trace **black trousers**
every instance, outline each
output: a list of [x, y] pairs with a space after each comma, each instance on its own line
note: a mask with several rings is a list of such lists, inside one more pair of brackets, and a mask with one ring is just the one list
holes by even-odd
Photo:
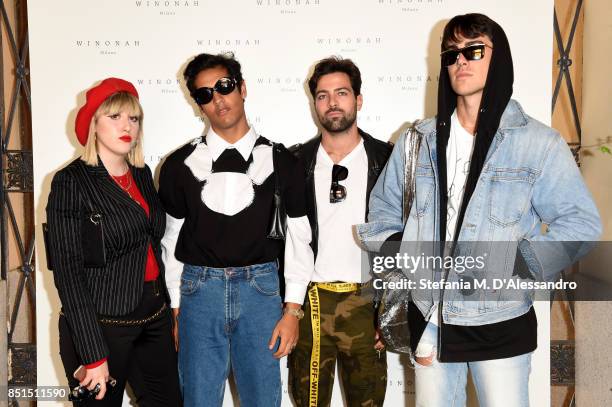
[[[134, 392], [139, 407], [180, 407], [182, 404], [178, 378], [177, 358], [171, 333], [172, 322], [170, 310], [168, 307], [160, 317], [141, 326], [121, 326], [102, 323], [101, 324], [110, 352], [107, 359], [110, 375], [118, 381], [114, 389], [107, 385], [107, 392], [103, 400], [90, 400], [73, 404], [76, 406], [121, 407], [126, 383], [129, 383]], [[82, 364], [76, 352], [66, 318], [62, 315], [59, 319], [60, 354], [68, 380], [71, 389], [78, 385], [78, 381], [73, 378], [74, 371]], [[121, 319], [141, 319], [154, 314], [163, 306], [164, 298], [156, 286], [157, 282], [147, 282], [145, 286], [142, 299], [137, 309]]]

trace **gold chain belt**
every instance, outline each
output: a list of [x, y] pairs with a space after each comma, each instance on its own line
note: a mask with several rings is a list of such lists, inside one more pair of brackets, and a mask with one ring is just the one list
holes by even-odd
[[341, 293], [358, 291], [362, 284], [354, 283], [347, 283], [341, 282], [337, 283], [320, 282], [313, 283], [308, 292], [310, 307], [310, 312], [312, 331], [313, 343], [310, 364], [310, 398], [309, 407], [317, 407], [320, 363], [320, 306], [318, 289]]
[[126, 319], [121, 319], [103, 318], [99, 319], [99, 322], [105, 324], [109, 325], [126, 326], [136, 326], [143, 325], [156, 319], [160, 317], [163, 312], [168, 308], [165, 302], [160, 309], [154, 314], [150, 316], [145, 318], [132, 320]]

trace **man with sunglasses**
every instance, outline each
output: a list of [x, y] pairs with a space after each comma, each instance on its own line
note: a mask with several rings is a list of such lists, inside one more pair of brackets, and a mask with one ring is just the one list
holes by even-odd
[[[588, 241], [597, 240], [602, 229], [599, 215], [566, 143], [557, 132], [526, 115], [517, 101], [512, 100], [513, 65], [508, 41], [502, 27], [481, 13], [455, 16], [448, 23], [443, 32], [437, 117], [421, 122], [399, 140], [372, 193], [368, 223], [357, 227], [361, 239], [372, 250], [393, 254], [396, 241], [441, 248], [426, 242], [447, 242], [444, 253], [456, 256], [481, 244], [499, 254], [498, 248], [507, 248], [502, 255], [485, 259], [485, 279], [495, 275], [504, 281], [554, 280], [560, 271], [575, 261], [589, 249]], [[481, 405], [522, 407], [529, 405], [528, 385], [532, 352], [537, 348], [537, 322], [533, 306], [533, 293], [527, 290], [493, 290], [488, 287], [474, 289], [437, 291], [412, 289], [408, 312], [410, 342], [415, 370], [416, 406], [440, 407], [465, 405], [467, 376], [469, 369]], [[468, 281], [463, 269], [439, 266], [415, 271], [415, 275], [439, 281]], [[408, 179], [414, 179], [415, 190], [408, 216], [403, 215]], [[420, 136], [420, 148], [415, 151], [411, 147]], [[416, 160], [415, 172], [410, 171], [411, 156]], [[405, 177], [409, 170], [415, 177]]]
[[[310, 246], [311, 232], [304, 204], [304, 175], [300, 164], [287, 149], [258, 135], [247, 120], [244, 108], [247, 93], [239, 62], [231, 55], [200, 54], [190, 61], [184, 72], [187, 89], [210, 125], [206, 134], [181, 147], [169, 155], [161, 168], [159, 194], [167, 213], [166, 233], [162, 242], [167, 283], [175, 320], [175, 339], [179, 354], [179, 369], [185, 407], [221, 406], [223, 402], [225, 383], [231, 367], [242, 406], [268, 407], [281, 405], [280, 358], [291, 353], [298, 339], [298, 319], [302, 316], [301, 305], [307, 288], [312, 252]], [[278, 266], [282, 255], [285, 259], [285, 304], [283, 309], [280, 294]]]
[[321, 134], [302, 145], [294, 146], [295, 153], [303, 163], [306, 176], [306, 204], [312, 232], [313, 270], [304, 308], [305, 317], [300, 321], [300, 339], [289, 361], [289, 387], [294, 400], [301, 407], [330, 405], [337, 360], [347, 406], [382, 406], [386, 388], [386, 355], [375, 329], [375, 316], [369, 270], [361, 265], [367, 263], [367, 254], [361, 249], [353, 234], [353, 225], [365, 221], [369, 194], [391, 151], [391, 144], [377, 140], [357, 127], [356, 118], [363, 102], [360, 71], [351, 60], [332, 57], [318, 62], [308, 83], [314, 102], [314, 109], [321, 128]]

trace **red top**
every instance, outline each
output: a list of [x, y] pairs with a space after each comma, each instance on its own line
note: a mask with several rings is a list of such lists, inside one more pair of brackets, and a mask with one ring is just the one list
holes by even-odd
[[[121, 176], [112, 176], [116, 183], [135, 201], [142, 207], [148, 216], [150, 212], [148, 204], [142, 195], [132, 177], [131, 171], [128, 171], [127, 173]], [[159, 275], [159, 269], [151, 244], [148, 247], [144, 282], [156, 280]]]
[[[134, 200], [142, 207], [149, 217], [149, 207], [147, 203], [135, 183], [130, 170], [127, 173], [121, 176], [112, 176], [116, 183]], [[159, 270], [157, 262], [155, 258], [151, 244], [149, 244], [148, 248], [146, 264], [144, 282], [156, 280], [159, 275]], [[86, 369], [92, 369], [101, 365], [108, 359], [104, 358], [100, 360], [90, 364], [85, 365]]]

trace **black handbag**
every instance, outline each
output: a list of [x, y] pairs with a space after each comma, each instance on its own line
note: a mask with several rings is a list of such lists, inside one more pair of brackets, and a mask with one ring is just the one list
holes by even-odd
[[[81, 236], [82, 252], [84, 267], [89, 268], [100, 268], [106, 266], [106, 256], [103, 215], [100, 211], [95, 209], [88, 195], [84, 194], [87, 207], [81, 214]], [[49, 227], [47, 223], [42, 224], [47, 266], [48, 270], [54, 270], [57, 265], [54, 258], [55, 249], [52, 244], [49, 234]], [[87, 183], [81, 183], [81, 185], [87, 185]]]
[[101, 213], [92, 210], [82, 218], [81, 224], [82, 238], [82, 247], [84, 266], [88, 268], [100, 268], [106, 266], [106, 256], [103, 221], [103, 218]]
[[286, 208], [282, 199], [281, 188], [278, 172], [278, 156], [281, 152], [281, 145], [277, 143], [273, 143], [272, 155], [275, 181], [274, 198], [273, 196], [274, 206], [268, 236], [268, 238], [284, 240], [286, 236], [287, 218]]

